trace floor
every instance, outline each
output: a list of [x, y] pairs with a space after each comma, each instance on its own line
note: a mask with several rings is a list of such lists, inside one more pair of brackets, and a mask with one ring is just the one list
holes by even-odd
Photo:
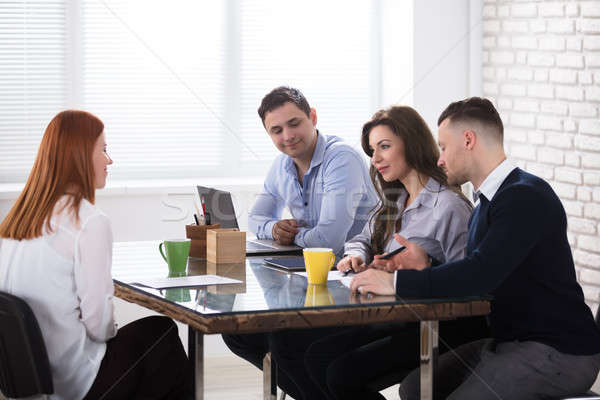
[[[205, 396], [206, 400], [257, 400], [262, 399], [262, 375], [260, 371], [248, 363], [234, 356], [223, 355], [225, 356], [214, 356], [205, 358], [205, 383], [206, 387]], [[388, 399], [399, 399], [398, 392], [398, 384], [381, 392]], [[289, 396], [285, 399], [291, 399]]]

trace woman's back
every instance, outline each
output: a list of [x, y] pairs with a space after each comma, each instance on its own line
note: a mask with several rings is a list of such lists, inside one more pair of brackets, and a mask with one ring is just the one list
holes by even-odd
[[63, 207], [70, 197], [64, 195], [55, 206], [51, 219], [52, 233], [45, 230], [42, 236], [28, 240], [2, 239], [0, 243], [0, 290], [19, 296], [29, 304], [35, 314], [43, 334], [51, 366], [55, 391], [54, 399], [71, 399], [82, 398], [87, 392], [94, 380], [106, 349], [105, 341], [115, 334], [112, 299], [113, 289], [110, 273], [111, 261], [112, 235], [107, 217], [85, 199], [81, 203], [78, 223], [72, 214], [70, 207]]

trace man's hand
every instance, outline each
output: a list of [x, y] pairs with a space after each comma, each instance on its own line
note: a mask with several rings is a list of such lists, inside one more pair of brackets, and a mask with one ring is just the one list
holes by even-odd
[[350, 272], [349, 269], [356, 273], [363, 271], [367, 268], [362, 258], [361, 257], [348, 255], [338, 262], [337, 267], [338, 270], [343, 273]]
[[389, 273], [381, 270], [371, 268], [358, 274], [353, 278], [350, 284], [350, 289], [354, 292], [358, 292], [362, 294], [372, 293], [378, 295], [395, 295], [394, 282], [394, 274]]
[[406, 247], [407, 249], [387, 260], [381, 259], [382, 255], [376, 255], [371, 266], [371, 267], [391, 272], [396, 270], [409, 269], [421, 270], [429, 267], [431, 262], [430, 258], [422, 247], [415, 243], [407, 241], [405, 238], [397, 234], [394, 234], [394, 238], [397, 242]]
[[357, 292], [351, 292], [349, 300], [349, 304], [369, 304], [387, 302], [393, 302], [397, 300], [396, 295], [381, 296], [383, 295], [373, 295], [369, 293], [363, 295]]
[[293, 244], [296, 235], [299, 231], [298, 229], [299, 225], [295, 219], [285, 219], [279, 221], [273, 226], [272, 233], [273, 239], [280, 244], [284, 245], [288, 245]]

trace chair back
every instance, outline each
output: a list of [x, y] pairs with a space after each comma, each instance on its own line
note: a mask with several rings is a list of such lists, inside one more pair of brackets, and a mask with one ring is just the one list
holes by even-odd
[[0, 291], [0, 391], [9, 398], [19, 398], [53, 393], [53, 386], [50, 366], [44, 341], [36, 318], [28, 304], [19, 297]]

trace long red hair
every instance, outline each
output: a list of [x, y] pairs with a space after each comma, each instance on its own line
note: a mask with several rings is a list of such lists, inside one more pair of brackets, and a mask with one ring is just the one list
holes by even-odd
[[95, 197], [94, 173], [92, 159], [93, 150], [97, 140], [104, 130], [104, 125], [100, 119], [88, 112], [76, 110], [67, 110], [59, 113], [48, 124], [41, 142], [36, 159], [25, 186], [15, 203], [0, 226], [0, 237], [18, 240], [35, 238], [41, 236], [44, 224], [51, 232], [50, 217], [59, 198], [68, 193], [72, 196], [70, 204], [77, 219], [82, 198], [94, 203]]

